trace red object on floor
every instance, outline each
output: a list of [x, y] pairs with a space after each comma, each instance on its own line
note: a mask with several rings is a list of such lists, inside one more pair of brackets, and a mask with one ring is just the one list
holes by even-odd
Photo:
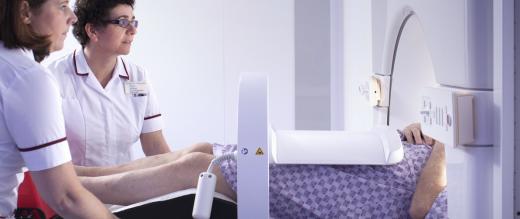
[[36, 219], [41, 219], [50, 218], [56, 215], [56, 214], [41, 198], [32, 180], [32, 178], [29, 172], [25, 172], [24, 176], [24, 180], [19, 187], [18, 201], [17, 204], [19, 209], [28, 209], [22, 213], [30, 214], [35, 211], [31, 211], [30, 209], [39, 209], [43, 213], [45, 217], [41, 218], [38, 214], [32, 216]]

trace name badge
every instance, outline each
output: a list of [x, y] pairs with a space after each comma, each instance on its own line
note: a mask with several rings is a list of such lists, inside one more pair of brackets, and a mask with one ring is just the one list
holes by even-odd
[[124, 87], [125, 93], [126, 95], [130, 95], [134, 97], [147, 96], [149, 92], [148, 85], [146, 82], [125, 82]]

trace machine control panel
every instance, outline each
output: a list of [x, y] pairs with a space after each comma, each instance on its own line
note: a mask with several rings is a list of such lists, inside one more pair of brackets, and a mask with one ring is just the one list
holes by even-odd
[[421, 105], [421, 126], [424, 133], [448, 145], [454, 146], [459, 145], [472, 144], [475, 139], [474, 132], [475, 127], [474, 120], [474, 96], [470, 94], [461, 93], [453, 90], [441, 88], [426, 88], [424, 90]]

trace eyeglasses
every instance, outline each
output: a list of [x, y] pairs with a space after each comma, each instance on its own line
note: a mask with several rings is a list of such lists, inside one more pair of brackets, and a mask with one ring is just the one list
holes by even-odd
[[138, 20], [133, 20], [131, 21], [125, 18], [119, 18], [121, 19], [109, 20], [105, 21], [106, 23], [115, 24], [123, 28], [128, 28], [130, 25], [137, 29], [138, 25]]

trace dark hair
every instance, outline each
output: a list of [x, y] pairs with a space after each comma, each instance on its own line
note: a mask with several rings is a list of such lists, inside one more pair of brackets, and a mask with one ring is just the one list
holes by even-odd
[[129, 5], [133, 8], [136, 0], [77, 0], [76, 2], [74, 11], [78, 19], [78, 20], [73, 26], [73, 33], [75, 37], [83, 47], [89, 42], [89, 38], [85, 30], [86, 24], [90, 23], [96, 27], [104, 27], [108, 24], [105, 22], [108, 18], [109, 14], [112, 9], [121, 4]]
[[39, 62], [49, 55], [49, 49], [51, 42], [48, 38], [48, 36], [43, 36], [36, 34], [30, 26], [23, 23], [20, 17], [20, 9], [23, 2], [27, 1], [31, 10], [37, 11], [47, 0], [0, 0], [0, 39], [4, 44], [5, 47], [9, 49], [20, 48], [29, 49], [33, 50], [35, 60]]

